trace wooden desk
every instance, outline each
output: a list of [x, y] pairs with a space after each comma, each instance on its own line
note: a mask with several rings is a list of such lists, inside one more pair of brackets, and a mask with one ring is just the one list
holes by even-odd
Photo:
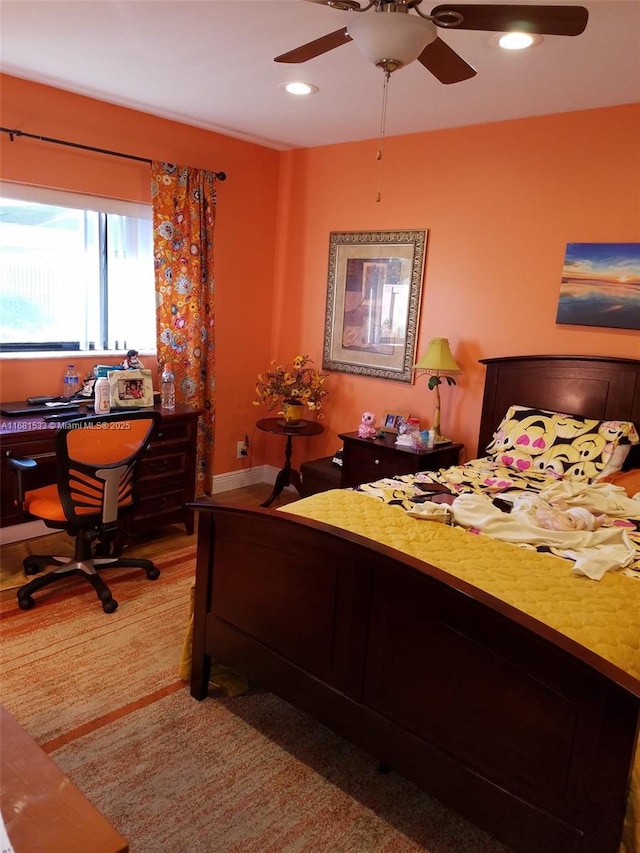
[[[173, 413], [154, 406], [163, 418], [154, 429], [148, 447], [140, 461], [139, 480], [139, 500], [135, 510], [121, 520], [122, 533], [133, 535], [169, 524], [184, 523], [188, 534], [193, 533], [194, 526], [193, 511], [185, 507], [186, 502], [194, 500], [196, 479], [195, 462], [198, 417], [203, 410], [178, 405]], [[29, 481], [29, 489], [56, 482], [55, 437], [58, 423], [45, 421], [42, 415], [16, 417], [0, 416], [0, 526], [4, 527], [20, 523], [21, 519], [14, 504], [15, 492], [13, 475], [8, 469], [6, 458], [10, 456], [36, 458], [38, 467]]]
[[257, 427], [266, 432], [286, 437], [285, 458], [284, 467], [278, 472], [272, 493], [267, 500], [259, 506], [268, 508], [287, 485], [292, 484], [302, 496], [302, 486], [300, 473], [291, 467], [292, 441], [293, 437], [304, 437], [323, 433], [323, 427], [315, 421], [301, 420], [298, 426], [288, 426], [281, 418], [267, 418], [257, 421]]
[[2, 745], [0, 763], [0, 805], [9, 839], [16, 853], [124, 853], [128, 853], [129, 846], [127, 842], [21, 727], [5, 708], [0, 705], [0, 734]]

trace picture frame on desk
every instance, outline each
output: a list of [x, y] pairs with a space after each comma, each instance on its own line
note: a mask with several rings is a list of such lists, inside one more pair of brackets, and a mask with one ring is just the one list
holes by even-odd
[[427, 231], [330, 232], [330, 240], [323, 369], [412, 383]]
[[396, 413], [388, 412], [384, 414], [381, 428], [384, 432], [389, 433], [397, 434], [399, 425], [403, 422], [407, 422], [410, 416], [409, 412]]
[[109, 371], [108, 375], [110, 386], [111, 408], [149, 407], [154, 405], [154, 399], [151, 370], [144, 368], [133, 370], [117, 370]]

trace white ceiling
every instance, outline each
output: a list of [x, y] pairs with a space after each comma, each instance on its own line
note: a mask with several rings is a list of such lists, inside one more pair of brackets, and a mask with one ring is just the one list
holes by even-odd
[[[0, 0], [0, 67], [5, 73], [249, 140], [280, 150], [375, 138], [379, 133], [384, 73], [366, 61], [351, 42], [299, 66], [274, 63], [273, 57], [347, 25], [354, 14], [299, 0]], [[492, 33], [439, 29], [439, 35], [478, 71], [476, 78], [444, 86], [417, 62], [392, 74], [389, 87], [386, 127], [387, 136], [558, 112], [640, 102], [640, 0], [585, 0], [590, 15], [585, 33], [576, 37], [545, 36], [540, 46], [517, 53], [496, 48]], [[317, 84], [320, 92], [304, 99], [286, 94], [280, 85], [295, 79]], [[440, 0], [424, 0], [420, 10], [428, 13]], [[17, 128], [30, 133], [47, 133], [35, 125]]]

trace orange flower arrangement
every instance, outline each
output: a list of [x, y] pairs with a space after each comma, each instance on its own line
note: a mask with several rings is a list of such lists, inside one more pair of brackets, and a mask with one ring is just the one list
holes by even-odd
[[308, 366], [314, 364], [308, 355], [299, 355], [294, 359], [292, 367], [281, 365], [272, 360], [270, 370], [257, 375], [256, 392], [257, 399], [253, 401], [254, 406], [266, 405], [270, 410], [285, 403], [306, 405], [309, 410], [314, 412], [319, 419], [324, 417], [322, 410], [324, 398], [328, 392], [324, 385], [328, 374]]

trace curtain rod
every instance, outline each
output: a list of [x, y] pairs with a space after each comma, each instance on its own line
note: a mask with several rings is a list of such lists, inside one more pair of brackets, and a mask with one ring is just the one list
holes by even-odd
[[[151, 164], [151, 159], [129, 154], [114, 151], [81, 144], [24, 132], [20, 130], [0, 127], [1, 132], [8, 133], [11, 141], [20, 136], [45, 142], [52, 143], [89, 151]], [[226, 181], [226, 172], [214, 172], [214, 177], [221, 181]]]

